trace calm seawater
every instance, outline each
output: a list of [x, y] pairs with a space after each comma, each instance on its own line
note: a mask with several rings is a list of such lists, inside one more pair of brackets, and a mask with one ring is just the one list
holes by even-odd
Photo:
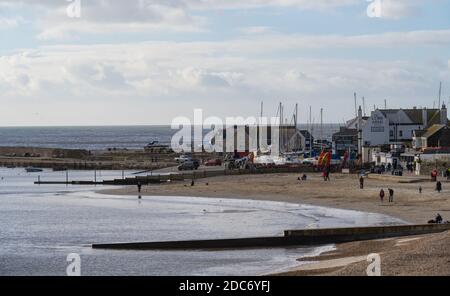
[[[25, 147], [37, 147], [60, 148], [76, 149], [99, 150], [110, 148], [126, 148], [131, 149], [142, 148], [149, 143], [153, 141], [158, 141], [163, 144], [169, 144], [172, 136], [178, 130], [173, 130], [168, 126], [113, 126], [105, 127], [95, 126], [93, 127], [0, 127], [0, 146]], [[331, 124], [326, 124], [323, 129], [323, 138], [331, 139], [333, 133], [339, 130], [339, 125]], [[313, 130], [313, 134], [318, 137], [320, 133], [320, 129], [317, 125]], [[300, 129], [307, 129], [307, 125], [301, 125]]]
[[[251, 250], [203, 251], [124, 251], [94, 250], [89, 246], [94, 243], [230, 238], [282, 235], [283, 230], [310, 227], [327, 227], [375, 225], [402, 223], [398, 220], [382, 215], [278, 202], [178, 197], [145, 197], [140, 201], [134, 196], [111, 196], [94, 193], [92, 187], [32, 185], [38, 175], [25, 173], [23, 169], [12, 169], [0, 168], [0, 275], [65, 275], [67, 265], [66, 258], [69, 253], [78, 253], [81, 257], [81, 270], [83, 275], [259, 275], [282, 270], [298, 265], [297, 258], [333, 248], [329, 246], [309, 248], [282, 248]], [[41, 175], [42, 180], [65, 180], [65, 172], [44, 171]], [[87, 171], [70, 171], [69, 176], [74, 179], [93, 180], [94, 173]], [[120, 177], [121, 171], [98, 172], [98, 179], [108, 179]]]

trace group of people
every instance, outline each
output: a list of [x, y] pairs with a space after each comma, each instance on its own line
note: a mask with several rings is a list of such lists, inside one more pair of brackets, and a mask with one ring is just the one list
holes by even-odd
[[[394, 201], [394, 191], [392, 188], [388, 188], [389, 198], [389, 203], [393, 203]], [[379, 195], [381, 202], [384, 202], [384, 199], [386, 194], [384, 190], [385, 189], [381, 189]], [[359, 179], [360, 187], [360, 189], [364, 189], [364, 177], [362, 174]]]
[[413, 173], [415, 169], [415, 165], [412, 163], [407, 163], [406, 168], [408, 172], [412, 174]]
[[[394, 190], [392, 188], [388, 188], [389, 196], [389, 203], [393, 203], [394, 201]], [[379, 195], [381, 202], [384, 202], [385, 193], [384, 189], [381, 189]]]
[[[433, 171], [432, 169], [431, 176], [431, 180], [434, 182], [438, 181], [437, 180], [437, 176], [438, 178], [439, 172], [436, 170], [438, 169], [434, 169]], [[450, 180], [450, 168], [448, 168], [444, 171], [442, 171], [442, 175], [448, 179], [446, 180]]]

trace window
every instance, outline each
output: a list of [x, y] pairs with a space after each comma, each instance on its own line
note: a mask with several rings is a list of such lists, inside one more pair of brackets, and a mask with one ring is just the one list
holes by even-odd
[[399, 136], [402, 137], [403, 137], [403, 131], [399, 131]]
[[390, 130], [390, 137], [394, 137], [394, 133], [393, 130]]

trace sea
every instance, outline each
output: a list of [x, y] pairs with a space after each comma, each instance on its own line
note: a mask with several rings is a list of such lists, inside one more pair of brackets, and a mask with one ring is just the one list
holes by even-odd
[[[179, 130], [171, 129], [170, 126], [86, 126], [82, 127], [0, 127], [0, 147], [34, 147], [57, 148], [75, 149], [98, 150], [104, 150], [110, 148], [140, 149], [153, 141], [157, 141], [161, 144], [170, 144], [172, 136]], [[321, 129], [319, 125], [315, 125], [312, 129], [305, 125], [299, 125], [299, 128], [312, 131], [313, 136], [318, 139], [322, 134], [322, 138], [330, 140], [333, 133], [339, 130], [339, 124], [324, 124]]]
[[[399, 224], [405, 222], [384, 215], [280, 202], [192, 197], [166, 197], [160, 196], [146, 197], [105, 195], [97, 191], [108, 187], [99, 186], [95, 187], [64, 185], [33, 185], [39, 175], [42, 180], [65, 180], [67, 172], [54, 172], [48, 169], [40, 173], [28, 173], [22, 168], [9, 169], [0, 167], [0, 276], [64, 276], [67, 272], [69, 254], [78, 254], [81, 259], [81, 275], [93, 276], [108, 275], [202, 276], [209, 275], [263, 275], [290, 270], [299, 265], [298, 258], [315, 255], [335, 249], [333, 245], [304, 247], [209, 251], [121, 251], [92, 249], [91, 244], [104, 243], [235, 238], [269, 236], [282, 236], [284, 230], [289, 229], [381, 225]], [[69, 179], [92, 180], [95, 172], [87, 171], [68, 171]], [[97, 179], [109, 179], [121, 177], [122, 171], [97, 171]], [[126, 171], [125, 176], [131, 176], [132, 171]]]

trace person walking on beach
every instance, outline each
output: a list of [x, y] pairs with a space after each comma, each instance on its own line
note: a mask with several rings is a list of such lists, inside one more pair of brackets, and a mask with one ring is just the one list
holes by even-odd
[[442, 190], [442, 184], [439, 180], [436, 184], [436, 192], [437, 190], [439, 194]]
[[438, 173], [436, 169], [434, 169], [431, 173], [431, 178], [432, 182], [436, 182], [437, 181], [437, 177]]
[[393, 203], [394, 201], [394, 190], [390, 188], [388, 189], [389, 193], [389, 203]]
[[138, 182], [137, 184], [138, 192], [141, 193], [142, 186], [141, 182]]
[[379, 194], [381, 202], [385, 201], [384, 200], [385, 193], [383, 189], [381, 189]]
[[359, 183], [360, 181], [360, 189], [364, 189], [364, 180], [363, 176], [360, 176]]

